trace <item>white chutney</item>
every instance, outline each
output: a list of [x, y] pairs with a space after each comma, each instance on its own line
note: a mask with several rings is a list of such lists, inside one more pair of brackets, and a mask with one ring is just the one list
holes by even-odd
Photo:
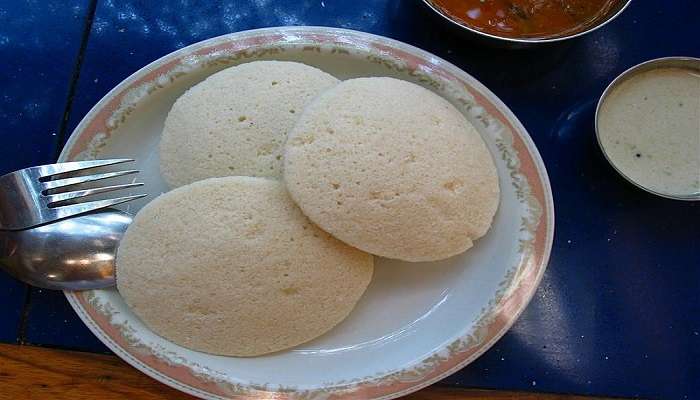
[[603, 100], [598, 113], [598, 135], [600, 143], [607, 157], [617, 170], [634, 183], [660, 195], [689, 199], [700, 196], [700, 71], [689, 68], [666, 67], [653, 69], [633, 75], [614, 86]]

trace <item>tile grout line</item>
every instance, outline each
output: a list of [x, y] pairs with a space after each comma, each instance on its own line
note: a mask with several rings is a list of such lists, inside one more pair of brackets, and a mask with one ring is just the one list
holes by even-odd
[[[81, 36], [81, 43], [72, 73], [64, 111], [54, 146], [55, 146], [53, 158], [57, 159], [63, 146], [61, 146], [66, 136], [66, 131], [79, 76], [84, 54], [92, 27], [97, 5], [97, 0], [90, 0]], [[32, 287], [25, 284], [26, 289], [22, 309], [20, 321], [17, 332], [16, 341], [19, 344], [26, 344], [26, 332], [30, 306]]]
[[79, 51], [76, 59], [72, 74], [64, 111], [55, 143], [54, 159], [57, 159], [62, 149], [62, 144], [66, 137], [66, 131], [79, 78], [85, 51], [86, 50], [96, 10], [98, 0], [90, 0], [85, 22], [83, 29]]

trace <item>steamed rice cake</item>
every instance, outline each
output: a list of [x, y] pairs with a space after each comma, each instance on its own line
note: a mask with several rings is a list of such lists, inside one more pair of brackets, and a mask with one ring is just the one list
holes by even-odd
[[117, 289], [135, 314], [156, 333], [177, 344], [195, 350], [222, 355], [253, 356], [282, 350], [308, 341], [330, 330], [350, 313], [370, 282], [373, 272], [373, 257], [341, 242], [313, 225], [290, 199], [282, 183], [273, 179], [246, 177], [226, 177], [203, 180], [163, 194], [140, 210], [129, 227], [117, 251]]
[[212, 75], [186, 92], [175, 102], [166, 119], [160, 145], [160, 162], [161, 174], [170, 187], [176, 187], [211, 177], [238, 175], [270, 177], [278, 177], [281, 173], [281, 155], [287, 132], [293, 125], [306, 104], [320, 92], [335, 85], [339, 80], [316, 68], [299, 63], [275, 61], [256, 61], [228, 68]]
[[288, 136], [284, 159], [284, 180], [292, 197], [308, 217], [320, 227], [346, 243], [372, 254], [409, 261], [429, 261], [442, 259], [464, 252], [489, 229], [499, 202], [499, 189], [496, 169], [490, 154], [478, 132], [455, 107], [439, 96], [417, 85], [405, 81], [385, 77], [351, 79], [338, 84], [317, 97], [305, 110]]

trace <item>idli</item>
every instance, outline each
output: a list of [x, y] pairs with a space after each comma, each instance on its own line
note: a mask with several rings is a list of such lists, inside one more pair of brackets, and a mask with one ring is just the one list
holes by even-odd
[[316, 68], [299, 63], [274, 61], [256, 61], [228, 68], [212, 75], [183, 94], [172, 107], [166, 119], [160, 144], [160, 165], [161, 173], [168, 185], [173, 188], [210, 177], [238, 175], [269, 177], [280, 177], [282, 161], [281, 155], [287, 132], [293, 125], [306, 104], [318, 94], [338, 83], [336, 78]]
[[289, 134], [285, 150], [284, 179], [292, 197], [307, 216], [321, 228], [348, 244], [375, 255], [410, 261], [429, 261], [442, 259], [464, 252], [489, 229], [499, 202], [499, 190], [497, 174], [493, 160], [480, 135], [458, 110], [447, 101], [426, 89], [405, 81], [385, 77], [352, 79], [343, 82], [320, 95], [306, 108]]
[[272, 179], [248, 177], [212, 178], [181, 187], [160, 196], [140, 210], [121, 241], [116, 258], [118, 290], [133, 312], [153, 331], [172, 342], [194, 350], [230, 356], [255, 356], [288, 348], [308, 341], [328, 331], [348, 316], [370, 282], [373, 272], [373, 257], [339, 241], [312, 224], [289, 197], [282, 183]]

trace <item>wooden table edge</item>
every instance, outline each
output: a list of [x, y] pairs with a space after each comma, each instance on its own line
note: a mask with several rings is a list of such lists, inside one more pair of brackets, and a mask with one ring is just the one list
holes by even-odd
[[[90, 399], [192, 399], [192, 397], [169, 387], [143, 374], [115, 356], [47, 348], [25, 345], [0, 344], [0, 399], [69, 399], [73, 400]], [[443, 386], [432, 386], [404, 398], [411, 400], [461, 400], [486, 399], [603, 400], [603, 398], [572, 395], [475, 389], [451, 388]]]

